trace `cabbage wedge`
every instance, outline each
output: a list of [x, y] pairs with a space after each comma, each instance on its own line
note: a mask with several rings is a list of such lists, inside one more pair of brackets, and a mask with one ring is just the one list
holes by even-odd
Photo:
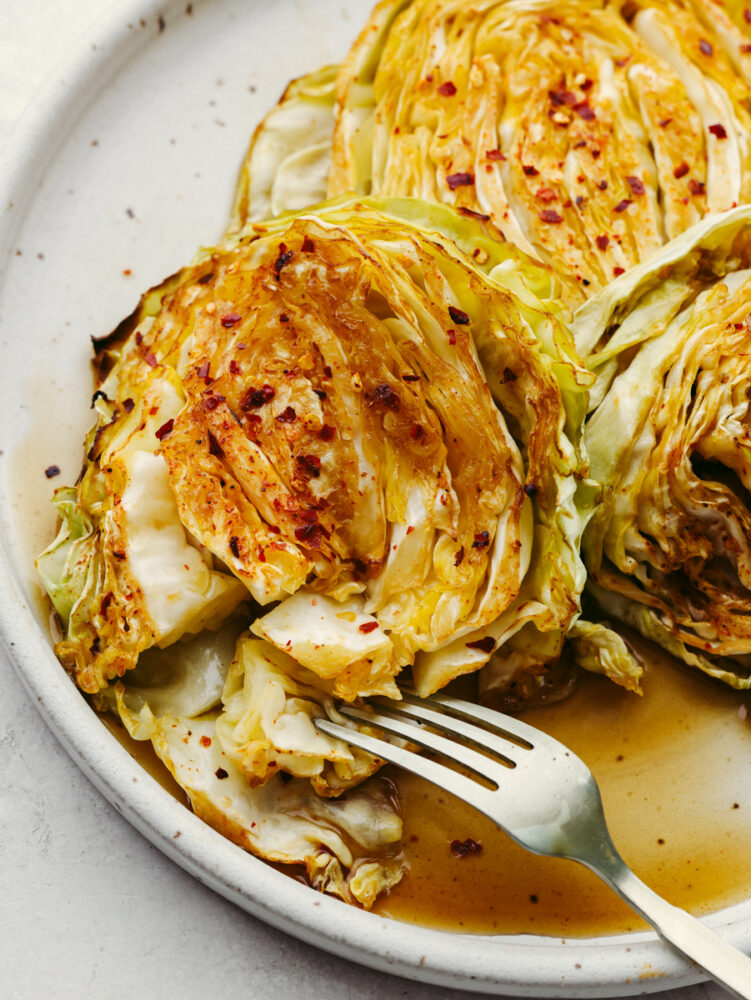
[[423, 695], [481, 668], [483, 689], [499, 692], [523, 676], [532, 688], [543, 683], [579, 613], [585, 577], [579, 542], [596, 498], [580, 445], [591, 375], [579, 362], [571, 335], [551, 300], [558, 286], [550, 270], [498, 242], [479, 220], [409, 199], [341, 200], [300, 215], [249, 225], [146, 294], [131, 317], [95, 346], [97, 425], [89, 435], [83, 472], [76, 487], [57, 492], [61, 532], [37, 563], [64, 630], [56, 652], [98, 705], [117, 711], [133, 738], [149, 740], [203, 817], [240, 844], [268, 859], [305, 864], [312, 883], [365, 905], [401, 877], [399, 810], [377, 772], [381, 762], [318, 733], [315, 718], [339, 718], [335, 701], [400, 695], [397, 679], [406, 667]]
[[631, 625], [688, 664], [741, 690], [751, 687], [751, 207], [743, 207], [700, 223], [583, 306], [573, 324], [578, 344], [597, 377], [596, 406], [584, 431], [594, 477], [605, 484], [604, 499], [585, 532], [584, 551], [590, 576], [589, 589], [605, 613]]
[[747, 202], [751, 193], [751, 118], [748, 111], [751, 80], [751, 27], [740, 4], [722, 6], [709, 0], [636, 0], [626, 5], [593, 0], [479, 0], [382, 0], [335, 76], [331, 67], [294, 83], [255, 134], [242, 174], [234, 224], [321, 200], [322, 178], [328, 170], [328, 195], [412, 196], [482, 214], [496, 235], [555, 268], [563, 281], [565, 300], [574, 307], [705, 216]]

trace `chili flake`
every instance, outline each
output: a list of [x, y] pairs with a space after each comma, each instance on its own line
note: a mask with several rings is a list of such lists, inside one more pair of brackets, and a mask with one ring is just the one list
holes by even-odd
[[157, 359], [154, 353], [150, 351], [150, 353], [146, 355], [145, 360], [147, 364], [151, 367], [156, 367], [157, 363]]
[[673, 174], [676, 179], [679, 179], [686, 175], [689, 171], [689, 165], [683, 160], [679, 165], [674, 168]]
[[613, 273], [615, 277], [617, 277], [621, 275], [625, 272], [624, 268], [619, 266], [615, 266], [613, 269]]
[[292, 406], [287, 406], [284, 410], [275, 417], [275, 421], [282, 423], [292, 423], [296, 418], [296, 412]]
[[713, 47], [710, 42], [702, 38], [699, 41], [699, 46], [700, 50], [704, 55], [709, 56], [713, 56]]
[[498, 148], [486, 151], [486, 159], [493, 161], [505, 161], [506, 157], [504, 153]]
[[452, 329], [448, 329], [447, 334], [448, 340], [450, 345], [456, 345], [456, 331]]
[[374, 389], [372, 403], [379, 403], [384, 405], [394, 411], [399, 411], [399, 397], [387, 383], [381, 383]]
[[303, 242], [301, 246], [301, 252], [306, 253], [312, 253], [315, 249], [315, 245], [313, 241], [309, 236], [305, 236]]
[[468, 838], [464, 841], [455, 840], [451, 842], [450, 847], [451, 854], [458, 858], [462, 858], [474, 854], [480, 854], [482, 851], [482, 845], [470, 838]]
[[609, 237], [605, 234], [596, 236], [596, 244], [598, 248], [602, 251], [606, 250], [609, 244]]
[[690, 191], [692, 195], [699, 196], [705, 194], [705, 184], [693, 178], [688, 181], [689, 192]]
[[614, 212], [620, 213], [626, 210], [632, 203], [632, 199], [622, 199], [614, 208]]
[[221, 316], [220, 321], [223, 328], [229, 329], [238, 323], [242, 318], [240, 314], [236, 312], [231, 312]]
[[526, 165], [522, 165], [523, 172], [526, 176], [531, 177], [540, 175], [538, 169], [531, 165]]
[[590, 105], [588, 101], [583, 101], [573, 105], [573, 111], [586, 121], [591, 121], [595, 119], [596, 115], [594, 110]]
[[230, 549], [235, 558], [240, 558], [239, 541], [237, 536], [233, 535], [230, 539], [229, 544]]
[[321, 428], [319, 432], [319, 438], [324, 441], [329, 441], [333, 440], [336, 434], [336, 428], [331, 425], [324, 424]]
[[718, 140], [727, 138], [727, 133], [725, 127], [719, 123], [709, 126], [709, 132], [713, 134]]
[[128, 397], [123, 402], [123, 406], [124, 410], [128, 413], [132, 412], [135, 406], [135, 402], [132, 398]]
[[57, 465], [49, 465], [45, 470], [45, 474], [46, 478], [50, 479], [55, 477], [59, 475], [61, 471]]
[[173, 429], [174, 425], [174, 420], [170, 419], [161, 426], [155, 433], [156, 438], [160, 441], [171, 433]]
[[438, 93], [442, 96], [455, 96], [457, 89], [453, 82], [447, 81], [438, 86]]
[[484, 548], [489, 546], [490, 540], [489, 532], [486, 530], [475, 534], [473, 543], [472, 544], [472, 548]]
[[645, 187], [641, 179], [635, 176], [630, 175], [626, 176], [626, 180], [634, 194], [639, 195], [643, 195], [645, 192]]
[[455, 556], [454, 561], [454, 565], [458, 567], [462, 562], [464, 558], [465, 551], [462, 545]]
[[253, 388], [249, 388], [240, 400], [240, 408], [244, 411], [264, 405], [274, 398], [275, 392], [272, 386], [266, 384], [259, 389]]
[[564, 220], [554, 209], [544, 209], [538, 213], [540, 219], [544, 222], [551, 224], [559, 224]]
[[449, 306], [448, 311], [452, 321], [458, 325], [466, 325], [470, 323], [469, 316], [462, 310], [453, 306]]
[[379, 623], [376, 621], [372, 621], [366, 622], [358, 626], [358, 630], [363, 633], [367, 634], [373, 631], [379, 627]]
[[294, 255], [294, 252], [288, 249], [285, 243], [279, 243], [279, 254], [274, 264], [274, 270], [278, 280], [282, 269], [290, 262]]
[[446, 179], [449, 187], [452, 191], [461, 186], [470, 186], [474, 184], [474, 174], [467, 172], [459, 172], [448, 175]]

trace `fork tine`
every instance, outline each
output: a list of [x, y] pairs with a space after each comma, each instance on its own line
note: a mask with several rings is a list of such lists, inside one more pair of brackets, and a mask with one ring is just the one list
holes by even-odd
[[314, 722], [317, 729], [329, 735], [359, 748], [428, 780], [490, 816], [492, 815], [492, 802], [490, 798], [494, 792], [459, 773], [435, 761], [358, 730], [352, 729], [326, 719], [315, 718]]
[[460, 764], [485, 780], [490, 780], [497, 788], [504, 772], [508, 773], [506, 767], [468, 747], [424, 728], [419, 723], [407, 722], [378, 713], [369, 713], [349, 705], [340, 705], [337, 710], [346, 717], [401, 737], [424, 748], [437, 752], [447, 758]]
[[449, 714], [446, 709], [439, 705], [433, 706], [431, 699], [422, 699], [406, 694], [401, 701], [382, 698], [374, 699], [374, 703], [387, 708], [389, 712], [409, 718], [421, 720], [444, 733], [459, 737], [485, 754], [491, 753], [508, 767], [516, 767], [519, 751], [528, 750], [532, 748], [530, 743], [503, 731], [497, 724], [492, 732], [488, 727], [482, 728], [466, 720]]
[[514, 742], [528, 750], [545, 743], [549, 748], [555, 745], [563, 749], [568, 749], [542, 731], [514, 717], [484, 706], [441, 693], [437, 693], [423, 699], [409, 691], [409, 700], [437, 706], [439, 711], [448, 711], [455, 717], [479, 724], [486, 731], [490, 731]]

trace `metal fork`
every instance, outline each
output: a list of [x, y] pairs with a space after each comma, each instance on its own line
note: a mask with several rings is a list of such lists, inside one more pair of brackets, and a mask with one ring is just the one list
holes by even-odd
[[588, 867], [625, 900], [669, 944], [694, 962], [735, 997], [751, 1000], [751, 960], [685, 911], [672, 905], [648, 888], [626, 865], [613, 844], [605, 821], [599, 789], [590, 770], [573, 752], [552, 737], [517, 719], [440, 693], [424, 700], [405, 692], [403, 701], [373, 699], [381, 711], [373, 712], [339, 704], [338, 712], [359, 725], [383, 731], [435, 752], [482, 779], [483, 784], [429, 758], [365, 732], [324, 719], [315, 720], [320, 730], [424, 777], [487, 815], [518, 843], [535, 854], [572, 859]]

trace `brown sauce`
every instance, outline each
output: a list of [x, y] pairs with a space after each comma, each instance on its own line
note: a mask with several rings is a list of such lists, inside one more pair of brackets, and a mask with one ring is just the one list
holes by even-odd
[[[602, 677], [587, 675], [576, 692], [563, 703], [522, 713], [521, 717], [569, 745], [592, 769], [600, 787], [613, 839], [626, 861], [643, 880], [671, 902], [700, 916], [751, 895], [751, 718], [746, 717], [751, 698], [720, 685], [649, 647], [643, 699], [624, 691]], [[408, 875], [376, 908], [379, 913], [426, 926], [480, 933], [529, 933], [559, 936], [575, 936], [622, 932], [645, 927], [626, 905], [585, 868], [570, 861], [536, 857], [519, 847], [476, 811], [412, 775], [396, 774], [403, 805]], [[456, 858], [450, 850], [451, 841], [479, 842], [483, 851]]]

